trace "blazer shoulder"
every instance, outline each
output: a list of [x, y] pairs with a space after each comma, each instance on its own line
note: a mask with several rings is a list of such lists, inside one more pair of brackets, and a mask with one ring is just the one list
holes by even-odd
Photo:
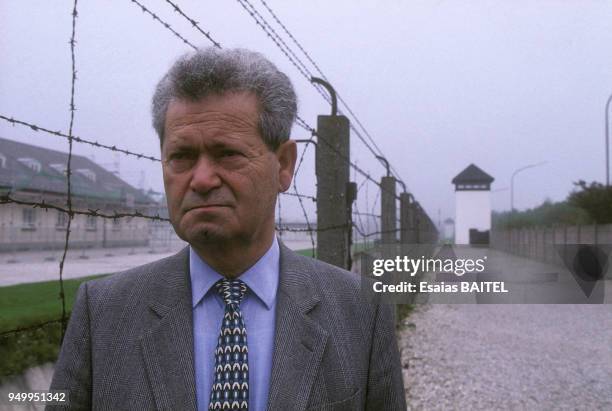
[[364, 290], [371, 287], [371, 279], [361, 275], [313, 258], [304, 256], [294, 253], [293, 265], [292, 269], [299, 271], [308, 281], [308, 286], [314, 288], [314, 291], [325, 300], [330, 301], [340, 302], [359, 311], [372, 309], [379, 302], [370, 300]]
[[301, 269], [306, 269], [311, 276], [312, 280], [323, 285], [335, 288], [347, 288], [353, 290], [358, 290], [360, 286], [361, 276], [358, 274], [319, 260], [309, 257], [294, 253]]

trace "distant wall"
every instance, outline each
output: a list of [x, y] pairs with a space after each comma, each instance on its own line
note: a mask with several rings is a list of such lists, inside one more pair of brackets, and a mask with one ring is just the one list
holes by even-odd
[[[612, 224], [606, 225], [588, 225], [541, 227], [532, 227], [516, 229], [500, 230], [491, 230], [491, 248], [497, 249], [517, 255], [553, 264], [562, 264], [557, 251], [558, 246], [566, 244], [601, 244], [612, 245]], [[611, 270], [608, 270], [608, 277], [612, 279]], [[609, 261], [610, 266], [612, 266], [612, 261]]]

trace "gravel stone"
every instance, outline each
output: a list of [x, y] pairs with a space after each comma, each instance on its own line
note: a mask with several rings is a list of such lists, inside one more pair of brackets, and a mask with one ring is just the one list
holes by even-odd
[[495, 410], [499, 409], [528, 410], [612, 410], [612, 305], [429, 305], [419, 305], [404, 322], [399, 338], [408, 406], [408, 410]]

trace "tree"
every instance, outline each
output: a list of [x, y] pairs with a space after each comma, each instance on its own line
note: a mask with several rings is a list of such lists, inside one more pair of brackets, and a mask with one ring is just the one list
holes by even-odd
[[607, 187], [600, 183], [594, 182], [587, 184], [585, 181], [581, 180], [573, 184], [580, 189], [572, 191], [568, 197], [567, 202], [571, 205], [585, 211], [588, 215], [590, 219], [598, 224], [612, 224], [612, 187]]

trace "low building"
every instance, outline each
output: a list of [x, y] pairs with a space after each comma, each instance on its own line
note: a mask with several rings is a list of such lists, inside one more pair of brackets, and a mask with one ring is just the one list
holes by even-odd
[[[22, 202], [54, 205], [64, 209], [68, 209], [67, 182], [67, 153], [0, 138], [0, 195], [2, 199], [0, 206], [0, 251], [11, 251], [64, 248], [69, 214], [55, 209], [10, 202], [8, 198]], [[101, 214], [128, 213], [141, 213], [147, 215], [158, 208], [157, 202], [150, 196], [137, 189], [86, 157], [71, 155], [71, 196], [72, 209], [82, 211], [95, 210]], [[96, 247], [147, 246], [149, 241], [150, 219], [131, 217], [112, 219], [76, 214], [71, 222], [70, 248]]]

